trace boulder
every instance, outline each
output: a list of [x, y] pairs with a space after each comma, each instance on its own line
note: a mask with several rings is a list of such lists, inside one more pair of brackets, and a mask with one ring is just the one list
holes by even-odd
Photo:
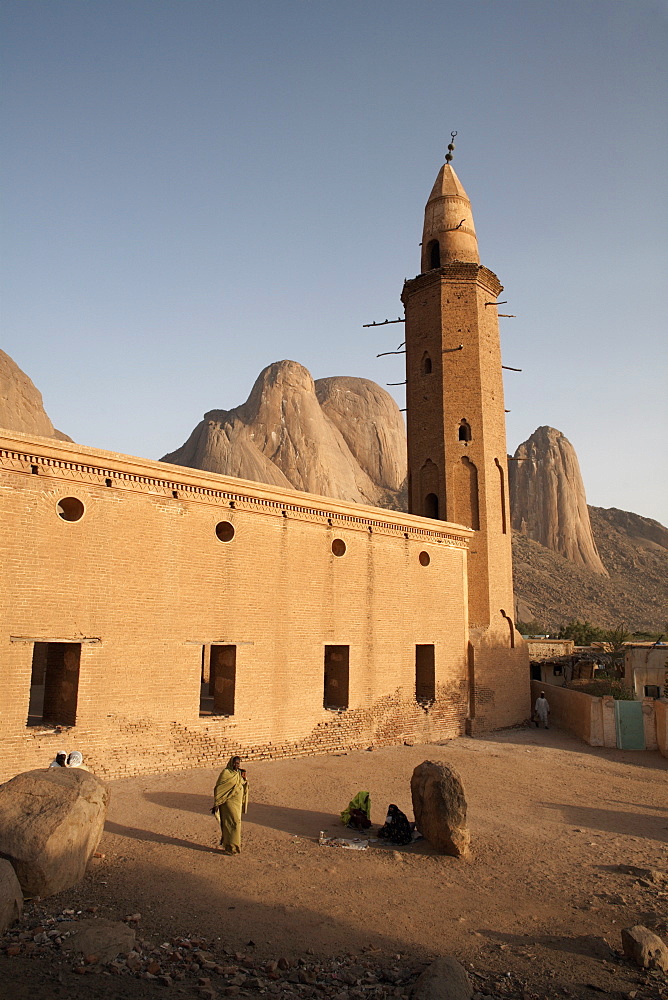
[[656, 969], [668, 973], [668, 948], [664, 943], [661, 938], [642, 925], [636, 925], [629, 928], [622, 929], [621, 935], [624, 954], [641, 968]]
[[4, 351], [0, 350], [0, 427], [33, 435], [71, 441], [67, 435], [55, 429], [44, 409], [41, 394], [29, 378]]
[[418, 978], [413, 989], [412, 996], [413, 1000], [470, 1000], [473, 993], [467, 974], [461, 965], [452, 956], [444, 956], [436, 959]]
[[75, 884], [81, 879], [102, 835], [109, 795], [106, 785], [91, 772], [78, 769], [49, 768], [22, 773], [0, 786], [0, 855], [12, 863], [25, 897], [50, 896]]
[[417, 828], [431, 845], [446, 854], [457, 857], [464, 857], [469, 854], [470, 836], [466, 820], [467, 805], [461, 780], [455, 769], [442, 762], [426, 761], [416, 767], [411, 778], [411, 791], [414, 814]]
[[14, 869], [9, 861], [0, 858], [0, 934], [21, 917], [23, 906], [23, 895]]
[[261, 372], [246, 402], [231, 410], [209, 410], [182, 447], [164, 456], [161, 461], [350, 501], [385, 506], [400, 505], [404, 502], [402, 489], [406, 476], [406, 445], [404, 421], [396, 402], [384, 389], [369, 380], [342, 376], [314, 381], [307, 369], [295, 362], [286, 360], [271, 364]]
[[126, 955], [133, 950], [136, 936], [135, 931], [125, 923], [101, 918], [67, 922], [59, 924], [59, 931], [65, 936], [62, 945], [64, 950], [81, 954], [91, 961], [94, 957], [98, 963], [105, 964], [111, 961], [119, 955]]
[[547, 425], [539, 428], [517, 448], [513, 461], [509, 462], [510, 503], [513, 528], [542, 545], [557, 552], [572, 563], [601, 576], [609, 576], [601, 560], [593, 536], [583, 483], [575, 448], [561, 432]]

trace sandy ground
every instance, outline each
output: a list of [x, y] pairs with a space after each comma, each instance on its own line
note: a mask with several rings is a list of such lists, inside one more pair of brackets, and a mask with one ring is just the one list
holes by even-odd
[[[666, 935], [668, 884], [643, 877], [638, 868], [668, 872], [668, 761], [656, 753], [592, 749], [556, 730], [519, 729], [435, 746], [405, 746], [294, 760], [249, 762], [250, 801], [241, 857], [226, 857], [216, 850], [218, 827], [209, 812], [217, 769], [181, 772], [113, 781], [111, 805], [100, 850], [105, 853], [78, 887], [44, 902], [55, 913], [65, 907], [99, 906], [98, 915], [118, 918], [141, 911], [141, 934], [158, 942], [180, 935], [204, 938], [215, 946], [265, 959], [364, 953], [419, 961], [450, 953], [489, 982], [485, 996], [510, 995], [493, 984], [509, 971], [528, 996], [668, 996], [658, 977], [648, 977], [615, 957], [622, 927], [642, 922]], [[390, 801], [412, 816], [409, 779], [414, 766], [426, 759], [447, 761], [459, 771], [466, 791], [473, 852], [469, 862], [436, 855], [424, 841], [396, 850], [377, 843], [362, 853], [318, 846], [318, 833], [343, 834], [337, 815], [359, 789], [371, 791], [373, 824], [381, 824]], [[22, 996], [17, 981], [30, 973], [30, 959], [0, 959], [5, 988], [17, 977], [7, 996]], [[128, 996], [120, 987], [87, 975], [85, 995]], [[40, 982], [41, 995], [80, 995], [62, 975], [55, 986]], [[149, 983], [142, 986], [151, 997], [160, 988]]]

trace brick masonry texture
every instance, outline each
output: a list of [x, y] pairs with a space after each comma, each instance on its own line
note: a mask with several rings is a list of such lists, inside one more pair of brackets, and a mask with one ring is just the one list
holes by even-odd
[[[2, 781], [21, 770], [47, 765], [58, 749], [80, 749], [95, 771], [105, 777], [215, 764], [235, 750], [251, 758], [309, 754], [408, 740], [435, 741], [463, 733], [468, 710], [466, 560], [469, 530], [447, 524], [184, 469], [17, 434], [0, 438], [0, 538], [3, 550], [0, 649]], [[70, 728], [27, 726], [34, 642], [64, 642], [81, 644], [76, 723]], [[234, 715], [199, 717], [203, 646], [214, 643], [237, 646]], [[323, 647], [332, 644], [350, 648], [350, 693], [347, 711], [323, 708]], [[423, 707], [415, 700], [415, 645], [435, 645], [436, 687], [434, 703]], [[77, 521], [62, 520], [56, 505], [67, 496], [81, 500], [85, 514]], [[215, 532], [221, 521], [233, 525], [234, 538], [224, 543]], [[334, 538], [346, 543], [342, 557], [332, 552]]]

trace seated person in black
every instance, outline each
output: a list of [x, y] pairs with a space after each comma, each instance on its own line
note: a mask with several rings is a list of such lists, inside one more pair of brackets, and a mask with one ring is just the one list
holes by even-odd
[[411, 826], [405, 814], [394, 804], [389, 805], [385, 824], [378, 831], [377, 836], [398, 845], [405, 845], [411, 843], [412, 839], [412, 833]]

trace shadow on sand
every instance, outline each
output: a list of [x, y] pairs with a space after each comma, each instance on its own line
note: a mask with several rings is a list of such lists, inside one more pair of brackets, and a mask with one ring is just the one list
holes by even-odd
[[542, 808], [560, 811], [566, 822], [575, 826], [616, 834], [634, 837], [641, 837], [651, 840], [665, 841], [666, 820], [665, 816], [648, 813], [644, 814], [637, 809], [631, 812], [583, 806], [576, 806], [566, 803], [554, 803], [540, 802]]
[[177, 838], [152, 831], [124, 826], [111, 821], [106, 821], [104, 828], [105, 832], [145, 842], [151, 842], [161, 844], [168, 844], [177, 847], [208, 853], [221, 853], [214, 847]]
[[[251, 800], [244, 821], [250, 824], [274, 829], [295, 835], [312, 836], [317, 837], [320, 830], [333, 831], [338, 828], [343, 835], [343, 829], [338, 815], [255, 802]], [[209, 813], [212, 803], [212, 796], [191, 793], [169, 792], [151, 792], [144, 795], [145, 800], [168, 809], [204, 814]]]

